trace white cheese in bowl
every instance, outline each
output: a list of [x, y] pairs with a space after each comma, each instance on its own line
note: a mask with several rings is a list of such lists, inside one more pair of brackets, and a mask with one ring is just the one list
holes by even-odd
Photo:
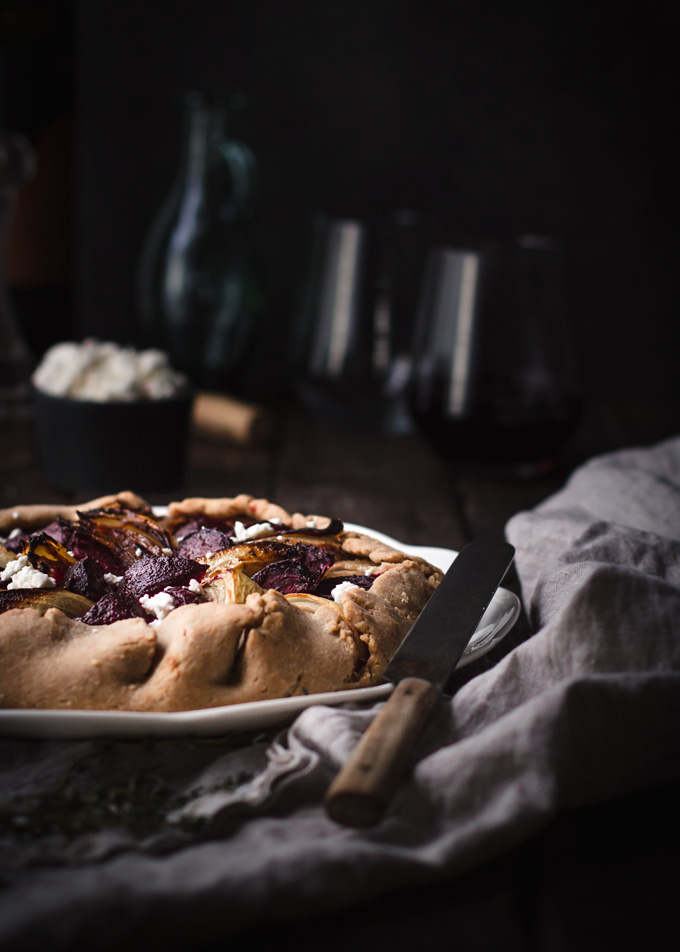
[[83, 343], [63, 342], [54, 345], [45, 354], [33, 376], [33, 383], [37, 389], [50, 395], [97, 402], [127, 402], [162, 399], [176, 396], [186, 388], [186, 377], [172, 368], [164, 351], [153, 349], [139, 351], [110, 342], [102, 342], [88, 338]]

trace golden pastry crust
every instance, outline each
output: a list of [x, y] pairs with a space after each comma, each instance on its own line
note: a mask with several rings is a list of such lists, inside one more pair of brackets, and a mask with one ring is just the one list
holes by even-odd
[[[284, 538], [333, 548], [335, 560], [329, 572], [329, 578], [368, 573], [376, 576], [370, 588], [348, 587], [337, 600], [304, 594], [284, 595], [272, 589], [265, 591], [242, 573], [220, 567], [215, 576], [223, 581], [218, 596], [236, 599], [228, 602], [202, 601], [177, 607], [153, 626], [141, 618], [128, 618], [108, 624], [88, 624], [57, 609], [13, 608], [0, 613], [0, 707], [145, 711], [181, 711], [378, 684], [387, 663], [442, 577], [439, 570], [422, 559], [409, 557], [379, 541], [355, 532], [341, 531], [336, 535], [311, 538], [310, 527], [325, 528], [332, 522], [327, 517], [292, 514], [270, 501], [243, 494], [232, 498], [216, 499], [193, 498], [171, 503], [161, 521], [169, 532], [196, 518], [266, 521], [274, 519], [300, 531]], [[117, 504], [150, 512], [144, 500], [132, 494], [121, 494], [74, 507], [49, 507], [37, 516], [38, 507], [15, 507], [9, 524], [7, 511], [0, 511], [0, 525], [33, 530], [44, 526], [59, 514], [72, 518], [85, 509]], [[236, 559], [239, 547], [221, 553]], [[240, 577], [241, 585], [232, 585], [234, 573]]]
[[141, 497], [131, 491], [124, 491], [119, 493], [103, 496], [75, 506], [52, 504], [22, 505], [10, 508], [0, 509], [0, 534], [8, 533], [15, 529], [34, 530], [44, 527], [59, 517], [70, 519], [75, 519], [79, 510], [102, 508], [111, 506], [120, 505], [133, 510], [149, 510], [149, 504]]

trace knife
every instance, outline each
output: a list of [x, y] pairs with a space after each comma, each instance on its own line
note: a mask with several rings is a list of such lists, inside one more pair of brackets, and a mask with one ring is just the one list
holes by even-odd
[[511, 564], [515, 553], [513, 546], [501, 540], [477, 540], [469, 543], [461, 549], [385, 670], [383, 678], [396, 684], [385, 705], [363, 735], [349, 759], [329, 787], [324, 799], [324, 806], [329, 817], [341, 825], [353, 827], [369, 827], [381, 820], [410, 755], [439, 697]]

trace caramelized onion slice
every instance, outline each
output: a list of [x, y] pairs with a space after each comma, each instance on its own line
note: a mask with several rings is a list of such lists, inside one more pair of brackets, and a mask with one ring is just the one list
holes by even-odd
[[237, 569], [249, 577], [268, 564], [286, 558], [290, 553], [290, 547], [288, 543], [267, 540], [245, 543], [224, 549], [209, 556], [199, 557], [197, 561], [206, 562], [208, 566], [206, 576], [210, 577], [218, 575], [222, 570]]
[[335, 562], [324, 574], [324, 578], [343, 577], [350, 575], [360, 575], [371, 576], [378, 573], [380, 569], [379, 565], [369, 560], [357, 559], [343, 559]]
[[[129, 567], [141, 554], [159, 556], [175, 550], [175, 542], [169, 533], [157, 522], [151, 518], [140, 513], [121, 508], [106, 508], [78, 512], [78, 521], [68, 525], [86, 548], [88, 537], [96, 545], [112, 551], [124, 567]], [[92, 553], [84, 550], [83, 555]]]
[[0, 569], [6, 568], [9, 563], [17, 559], [18, 555], [5, 547], [0, 543]]
[[252, 593], [264, 593], [264, 589], [238, 569], [224, 569], [217, 575], [212, 577], [201, 586], [202, 594], [212, 601], [233, 604], [241, 604], [245, 602], [248, 595]]
[[78, 561], [62, 544], [43, 532], [40, 532], [30, 536], [24, 549], [24, 553], [28, 558], [32, 566], [53, 578], [59, 585], [67, 570]]
[[58, 609], [71, 618], [78, 618], [85, 614], [94, 604], [91, 600], [83, 596], [61, 589], [18, 589], [7, 591], [0, 591], [0, 612], [12, 609], [36, 608], [42, 615], [49, 609], [54, 608]]

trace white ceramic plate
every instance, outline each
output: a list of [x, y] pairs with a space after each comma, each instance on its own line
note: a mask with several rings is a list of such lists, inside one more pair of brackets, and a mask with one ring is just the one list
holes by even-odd
[[[145, 737], [210, 736], [259, 730], [283, 725], [292, 721], [299, 712], [312, 705], [338, 705], [348, 703], [367, 703], [385, 698], [392, 689], [391, 683], [373, 687], [246, 703], [222, 707], [172, 713], [150, 713], [74, 710], [0, 710], [0, 736], [43, 738]], [[500, 587], [480, 622], [457, 667], [461, 668], [486, 654], [510, 631], [519, 616], [520, 604], [516, 595]], [[408, 554], [421, 556], [444, 571], [449, 568], [457, 553], [451, 549], [407, 545], [371, 529], [345, 522], [345, 528], [369, 535]]]

